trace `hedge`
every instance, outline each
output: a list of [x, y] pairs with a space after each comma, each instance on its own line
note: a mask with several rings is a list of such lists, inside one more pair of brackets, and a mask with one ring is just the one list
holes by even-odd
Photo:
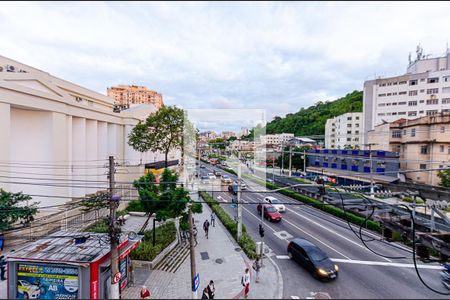
[[133, 200], [129, 202], [127, 208], [126, 207], [125, 211], [130, 212], [145, 212], [145, 210], [140, 200]]
[[148, 230], [144, 232], [144, 237], [142, 241], [130, 254], [131, 259], [134, 259], [146, 261], [151, 261], [175, 240], [177, 231], [174, 222], [168, 222], [156, 228], [155, 229], [156, 242], [153, 248], [152, 242], [153, 234], [153, 230]]
[[[365, 218], [361, 217], [349, 212], [345, 212], [341, 209], [328, 204], [325, 204], [318, 200], [302, 195], [291, 190], [279, 190], [278, 192], [287, 196], [294, 199], [304, 203], [309, 204], [319, 209], [328, 213], [357, 225], [363, 225]], [[258, 184], [265, 186], [271, 190], [280, 188], [280, 186], [270, 183], [264, 181], [248, 175], [244, 173], [244, 177], [245, 177], [253, 181]], [[381, 227], [379, 223], [371, 220], [368, 220], [366, 223], [367, 228], [377, 232], [381, 232]]]
[[[201, 191], [200, 195], [203, 199], [211, 208], [215, 213], [225, 227], [237, 241], [237, 225], [235, 221], [218, 203], [212, 196], [205, 192]], [[246, 254], [250, 259], [254, 259], [257, 257], [256, 252], [256, 244], [247, 232], [244, 224], [242, 224], [242, 235], [238, 243]]]
[[89, 226], [82, 231], [86, 232], [103, 233], [108, 233], [109, 231], [109, 219], [107, 218], [103, 218]]

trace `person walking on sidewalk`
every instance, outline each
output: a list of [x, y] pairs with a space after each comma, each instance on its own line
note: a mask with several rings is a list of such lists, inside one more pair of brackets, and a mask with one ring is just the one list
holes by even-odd
[[209, 299], [208, 291], [208, 287], [205, 287], [203, 291], [201, 299]]
[[214, 228], [215, 226], [215, 214], [213, 211], [211, 214], [211, 224]]
[[248, 296], [250, 285], [250, 278], [249, 269], [247, 268], [246, 267], [245, 272], [241, 279], [241, 283], [244, 287], [244, 297], [247, 298]]
[[208, 239], [208, 233], [210, 224], [208, 220], [205, 220], [204, 224], [203, 225], [203, 226], [205, 233], [206, 238]]
[[195, 246], [194, 247], [198, 245], [197, 236], [198, 231], [195, 225], [193, 227], [193, 235], [195, 243]]
[[257, 257], [253, 264], [253, 268], [255, 271], [256, 275], [255, 282], [258, 283], [259, 281], [259, 275], [261, 268], [261, 262], [259, 257]]
[[207, 287], [209, 299], [214, 299], [215, 290], [214, 281], [212, 280], [210, 280], [210, 282], [208, 286]]
[[147, 286], [142, 286], [140, 293], [141, 300], [142, 299], [149, 299], [150, 297], [150, 291], [145, 287]]

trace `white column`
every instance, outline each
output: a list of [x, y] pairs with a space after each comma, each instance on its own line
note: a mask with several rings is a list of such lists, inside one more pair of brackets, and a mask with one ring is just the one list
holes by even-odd
[[[96, 161], [98, 156], [98, 131], [97, 120], [91, 120], [87, 119], [86, 122], [86, 163], [83, 164], [90, 167], [86, 169], [87, 181], [96, 181], [97, 177], [92, 175], [98, 175], [104, 173], [107, 169], [98, 167], [105, 164], [102, 162]], [[94, 187], [99, 186], [97, 183], [90, 183], [89, 185], [95, 186], [92, 188], [86, 188], [86, 194], [94, 193], [99, 189]]]
[[[10, 104], [0, 103], [0, 170], [6, 172], [0, 172], [1, 176], [9, 176], [9, 173], [10, 169], [8, 165], [2, 163], [10, 162], [10, 116], [11, 112], [10, 108]], [[0, 188], [7, 190], [9, 190], [9, 184], [0, 182]], [[7, 180], [0, 180], [1, 181], [9, 181]], [[5, 177], [1, 179], [6, 179]]]
[[[86, 161], [86, 119], [82, 118], [74, 117], [72, 119], [72, 159], [74, 166], [82, 164]], [[86, 180], [85, 171], [87, 169], [73, 168], [72, 173], [74, 179]], [[83, 197], [85, 194], [85, 188], [73, 188], [72, 191], [74, 197]]]
[[[105, 122], [98, 122], [97, 145], [97, 159], [99, 160], [99, 164], [105, 164], [107, 163], [108, 155], [108, 124]], [[105, 172], [98, 172], [97, 180], [100, 181], [107, 181], [107, 176], [103, 173]], [[107, 183], [103, 184], [104, 183], [98, 185], [101, 186], [107, 187]]]

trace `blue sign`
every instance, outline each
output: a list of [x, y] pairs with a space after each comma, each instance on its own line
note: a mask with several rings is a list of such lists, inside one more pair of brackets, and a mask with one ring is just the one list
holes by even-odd
[[78, 268], [76, 267], [69, 267], [45, 265], [27, 264], [18, 264], [17, 281], [17, 298], [22, 299], [77, 299], [79, 287]]
[[199, 273], [197, 273], [193, 281], [192, 289], [194, 292], [197, 291], [198, 288], [200, 284]]

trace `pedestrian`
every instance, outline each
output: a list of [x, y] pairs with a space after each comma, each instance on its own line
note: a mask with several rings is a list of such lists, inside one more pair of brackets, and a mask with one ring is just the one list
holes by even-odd
[[195, 225], [193, 227], [193, 233], [195, 244], [194, 248], [196, 245], [197, 247], [198, 242], [197, 241], [197, 235], [198, 231]]
[[6, 280], [5, 276], [6, 266], [6, 259], [4, 255], [1, 255], [0, 258], [0, 273], [1, 281], [2, 281]]
[[253, 268], [255, 271], [256, 275], [255, 282], [258, 283], [259, 281], [259, 275], [261, 268], [261, 262], [259, 257], [257, 257], [253, 264]]
[[244, 287], [244, 297], [247, 298], [248, 296], [250, 285], [250, 278], [249, 269], [247, 268], [246, 267], [245, 272], [241, 279], [241, 283]]
[[204, 224], [203, 225], [203, 226], [205, 233], [206, 238], [208, 239], [208, 233], [210, 224], [208, 220], [205, 220]]
[[201, 299], [209, 299], [208, 290], [208, 289], [206, 286], [203, 291]]
[[214, 283], [213, 280], [210, 280], [210, 282], [208, 286], [207, 287], [209, 299], [214, 299], [215, 289]]
[[140, 293], [141, 300], [142, 299], [149, 299], [150, 297], [150, 292], [147, 288], [146, 286], [142, 286]]
[[215, 214], [213, 211], [211, 214], [211, 224], [214, 228], [215, 226]]

